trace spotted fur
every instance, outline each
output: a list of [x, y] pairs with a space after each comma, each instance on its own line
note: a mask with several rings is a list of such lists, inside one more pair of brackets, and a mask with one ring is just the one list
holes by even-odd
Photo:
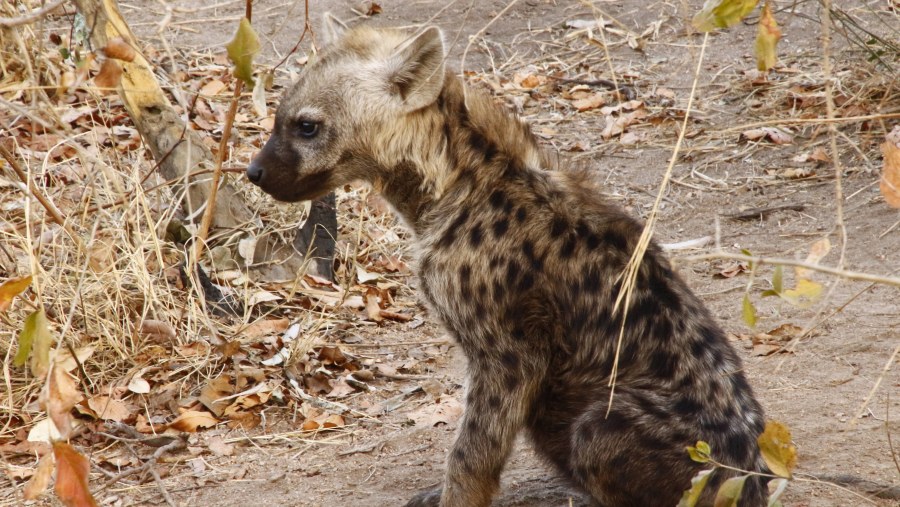
[[[684, 448], [703, 439], [711, 444], [716, 460], [736, 468], [758, 471], [764, 469], [755, 440], [763, 428], [763, 414], [741, 369], [741, 361], [708, 311], [673, 270], [655, 243], [646, 251], [625, 323], [613, 399], [609, 385], [623, 315], [613, 309], [622, 271], [641, 235], [641, 225], [605, 200], [587, 174], [552, 171], [528, 126], [497, 106], [488, 96], [464, 88], [459, 79], [444, 70], [445, 55], [440, 32], [432, 27], [412, 37], [402, 31], [357, 27], [349, 30], [330, 19], [334, 40], [281, 101], [272, 137], [248, 168], [249, 179], [280, 200], [312, 199], [352, 180], [366, 180], [390, 202], [415, 236], [421, 290], [432, 311], [454, 337], [468, 358], [466, 407], [441, 488], [416, 495], [407, 506], [473, 507], [490, 505], [517, 434], [525, 429], [540, 454], [601, 506], [674, 506], [702, 466], [690, 460]], [[764, 506], [765, 484], [753, 478], [746, 485], [741, 505]], [[709, 491], [728, 476], [723, 472], [713, 477]]]

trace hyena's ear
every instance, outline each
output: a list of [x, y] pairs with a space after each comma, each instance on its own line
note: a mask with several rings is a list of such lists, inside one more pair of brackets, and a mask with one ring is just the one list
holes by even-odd
[[345, 23], [327, 11], [323, 16], [323, 24], [322, 37], [324, 46], [328, 46], [332, 44], [344, 34], [349, 28]]
[[403, 103], [404, 110], [410, 112], [428, 106], [436, 100], [442, 90], [444, 82], [444, 66], [445, 54], [441, 31], [436, 27], [430, 27], [406, 41], [397, 48], [390, 62], [389, 76], [394, 92], [398, 94]]

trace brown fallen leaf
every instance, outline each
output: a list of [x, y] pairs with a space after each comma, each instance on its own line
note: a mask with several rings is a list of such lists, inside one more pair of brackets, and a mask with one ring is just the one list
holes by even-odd
[[240, 334], [243, 339], [254, 341], [264, 336], [284, 332], [290, 325], [290, 320], [286, 318], [278, 319], [260, 319], [248, 325]]
[[41, 392], [40, 401], [41, 406], [45, 408], [51, 420], [63, 439], [67, 438], [72, 426], [71, 409], [84, 397], [77, 389], [77, 384], [74, 378], [62, 369], [63, 368], [53, 368], [46, 384]]
[[167, 425], [167, 427], [179, 431], [195, 433], [199, 428], [207, 428], [215, 426], [219, 422], [210, 412], [189, 410], [180, 415], [174, 420]]
[[884, 158], [882, 176], [880, 182], [880, 190], [885, 200], [891, 207], [900, 208], [900, 125], [898, 125], [887, 135], [884, 143], [882, 143], [881, 148]]
[[114, 90], [118, 85], [121, 79], [122, 69], [118, 62], [114, 59], [108, 58], [101, 65], [100, 71], [94, 77], [94, 85], [102, 92], [108, 92]]
[[365, 297], [365, 305], [368, 319], [375, 322], [380, 322], [384, 320], [381, 314], [381, 309], [378, 302], [378, 291], [373, 288], [368, 288]]
[[758, 27], [758, 32], [755, 44], [755, 49], [757, 60], [757, 69], [761, 71], [767, 71], [775, 66], [777, 59], [777, 54], [776, 50], [778, 41], [781, 37], [782, 33], [772, 13], [771, 2], [767, 0], [761, 12]]
[[23, 277], [10, 279], [4, 282], [0, 287], [0, 312], [4, 312], [9, 309], [14, 298], [19, 294], [29, 287], [32, 281], [32, 275]]
[[98, 395], [87, 400], [87, 405], [93, 412], [95, 417], [102, 420], [121, 422], [131, 417], [135, 409], [128, 404], [121, 400], [102, 395]]
[[571, 102], [573, 107], [575, 107], [578, 112], [582, 112], [602, 107], [607, 103], [602, 93], [596, 92], [590, 94], [585, 97], [574, 100]]
[[218, 417], [223, 415], [226, 408], [230, 405], [231, 401], [221, 399], [235, 394], [235, 388], [232, 382], [232, 376], [224, 374], [206, 383], [201, 389], [199, 400], [205, 407]]
[[234, 446], [225, 442], [224, 438], [218, 435], [210, 438], [208, 442], [208, 448], [217, 456], [231, 456], [234, 452]]
[[48, 488], [54, 467], [54, 461], [53, 454], [48, 453], [42, 457], [34, 473], [24, 487], [23, 495], [26, 500], [32, 500], [36, 499], [44, 493]]
[[104, 54], [109, 58], [130, 62], [132, 62], [136, 56], [136, 52], [122, 37], [115, 37], [108, 40], [106, 47], [103, 50]]
[[146, 319], [141, 322], [139, 332], [141, 336], [149, 340], [162, 344], [171, 343], [176, 339], [176, 331], [168, 322], [151, 319]]
[[756, 141], [766, 139], [777, 145], [784, 145], [791, 144], [793, 140], [792, 136], [788, 133], [780, 129], [772, 127], [759, 127], [761, 128], [752, 129], [742, 132], [740, 136], [740, 140], [745, 141]]
[[53, 442], [53, 449], [57, 467], [57, 476], [54, 490], [58, 498], [68, 507], [97, 507], [97, 503], [89, 491], [88, 480], [90, 469], [90, 463], [86, 457], [81, 454], [68, 444], [61, 442]]

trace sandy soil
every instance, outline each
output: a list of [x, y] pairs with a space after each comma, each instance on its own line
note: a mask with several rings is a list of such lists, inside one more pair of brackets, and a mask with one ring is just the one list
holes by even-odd
[[[744, 338], [735, 338], [753, 385], [769, 416], [790, 426], [799, 452], [798, 477], [848, 474], [887, 485], [900, 485], [900, 472], [890, 454], [887, 432], [893, 432], [895, 450], [900, 450], [900, 376], [896, 366], [883, 376], [883, 369], [900, 338], [896, 288], [817, 276], [821, 282], [838, 283], [827, 303], [804, 310], [758, 294], [767, 287], [772, 271], [763, 271], [751, 292], [760, 314], [759, 331], [814, 322], [820, 309], [827, 318], [787, 353], [757, 356]], [[715, 235], [729, 253], [747, 249], [757, 255], [803, 259], [813, 242], [827, 236], [835, 247], [823, 262], [837, 263], [840, 238], [835, 229], [834, 170], [819, 165], [816, 177], [798, 180], [767, 179], [768, 172], [792, 167], [791, 158], [823, 144], [825, 130], [799, 130], [794, 145], [753, 147], [738, 142], [738, 132], [712, 137], [707, 134], [762, 119], [758, 103], [775, 99], [749, 84], [741, 72], [753, 68], [752, 51], [753, 26], [744, 26], [712, 37], [699, 89], [698, 118], [688, 129], [699, 134], [676, 165], [655, 234], [659, 242], [670, 243]], [[241, 440], [233, 456], [187, 456], [170, 465], [164, 485], [180, 505], [217, 505], [379, 506], [400, 505], [418, 489], [438, 484], [457, 423], [451, 415], [435, 425], [410, 424], [409, 416], [436, 402], [433, 389], [411, 394], [391, 412], [376, 418], [351, 418], [353, 426], [343, 431], [312, 436]], [[659, 86], [675, 91], [679, 107], [686, 102], [702, 36], [685, 34], [685, 22], [700, 2], [666, 4], [626, 0], [597, 5], [637, 34], [659, 21], [658, 36], [638, 51], [621, 44], [612, 48], [616, 71], [641, 73], [636, 85], [639, 97], [649, 101]], [[556, 124], [558, 136], [546, 142], [552, 148], [581, 136], [590, 148], [583, 152], [563, 151], [561, 156], [593, 167], [613, 197], [636, 214], [646, 216], [675, 143], [675, 123], [647, 129], [648, 141], [630, 147], [600, 138], [601, 116]], [[889, 230], [899, 216], [879, 198], [877, 182], [878, 159], [862, 159], [847, 141], [870, 151], [873, 140], [848, 127], [849, 139], [840, 141], [844, 165], [844, 210], [847, 233], [846, 266], [855, 271], [890, 274], [900, 262], [900, 229]], [[460, 398], [464, 364], [454, 346], [391, 345], [444, 338], [440, 329], [429, 321], [415, 329], [400, 323], [354, 330], [369, 346], [348, 343], [345, 349], [379, 361], [410, 359], [420, 362], [414, 380], [375, 380], [376, 393], [358, 394], [342, 401], [362, 411], [411, 387], [438, 382], [440, 398]], [[488, 28], [468, 53], [465, 70], [497, 72], [508, 80], [528, 62], [555, 50], [547, 42], [565, 20], [589, 18], [588, 10], [578, 2], [523, 0]], [[458, 2], [382, 0], [383, 12], [371, 21], [382, 25], [411, 25], [425, 22], [447, 6], [432, 22], [442, 27], [453, 44], [452, 59], [456, 68], [468, 36], [480, 31], [507, 3], [499, 1]], [[564, 506], [583, 502], [521, 441], [504, 474], [499, 506]], [[741, 300], [749, 275], [725, 278], [713, 276], [731, 263], [724, 261], [680, 263], [682, 273], [728, 330], [737, 336], [753, 334], [741, 321]], [[267, 0], [256, 3], [254, 20], [264, 38], [265, 60], [275, 61], [293, 46], [303, 17], [302, 2], [284, 4]], [[780, 53], [788, 66], [817, 67], [820, 61], [816, 4], [807, 2], [797, 9], [808, 18], [783, 12], [785, 39]], [[800, 481], [790, 484], [784, 505], [819, 507], [862, 505], [898, 505], [889, 500], [865, 500], [832, 486]], [[192, 32], [190, 24], [171, 26], [163, 34], [178, 50], [220, 48], [230, 37], [234, 21], [219, 21]], [[111, 505], [151, 505], [164, 503], [152, 482], [140, 488], [111, 488], [99, 496]], [[153, 42], [158, 14], [150, 8], [123, 7], [124, 13], [143, 39]], [[267, 412], [268, 426], [250, 435], [278, 435], [295, 429], [289, 412], [274, 407]], [[747, 208], [802, 204], [802, 210], [777, 210], [761, 220], [738, 221], [724, 216]], [[315, 1], [312, 10], [352, 19], [356, 1]], [[554, 109], [533, 98], [521, 104], [528, 119], [542, 125], [554, 118]], [[228, 19], [244, 10], [238, 2], [224, 7], [180, 16]], [[191, 437], [201, 442], [216, 435], [242, 437], [240, 433], [216, 430]], [[591, 70], [598, 77], [609, 77], [604, 63], [593, 61]], [[853, 53], [841, 54], [836, 69], [846, 70]], [[856, 416], [880, 381], [861, 417]], [[675, 258], [694, 252], [674, 252]]]

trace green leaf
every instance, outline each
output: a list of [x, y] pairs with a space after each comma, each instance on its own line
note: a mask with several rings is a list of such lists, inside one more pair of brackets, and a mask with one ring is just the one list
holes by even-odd
[[686, 447], [687, 452], [692, 460], [699, 463], [706, 463], [710, 461], [711, 449], [708, 443], [704, 441], [698, 441], [695, 447], [690, 446]]
[[700, 12], [695, 15], [692, 22], [695, 28], [706, 33], [716, 28], [726, 28], [739, 22], [757, 6], [759, 0], [707, 0]]
[[768, 503], [767, 507], [782, 507], [782, 503], [778, 500], [785, 490], [789, 482], [788, 480], [783, 478], [773, 479], [769, 484], [770, 487], [774, 486], [774, 490], [769, 496]]
[[691, 488], [685, 491], [677, 506], [678, 507], [695, 507], [699, 501], [702, 494], [709, 480], [711, 473], [715, 470], [711, 469], [701, 471], [692, 479], [691, 484], [692, 484]]
[[242, 80], [247, 86], [254, 87], [254, 81], [252, 77], [253, 71], [252, 65], [254, 57], [260, 51], [260, 45], [258, 37], [249, 20], [246, 17], [241, 19], [238, 29], [233, 39], [226, 47], [229, 58], [235, 65], [233, 72], [234, 76]]
[[[740, 249], [741, 253], [749, 257], [753, 257], [753, 254], [747, 249]], [[751, 271], [754, 271], [756, 267], [756, 263], [753, 261], [749, 261], [749, 267]]]
[[37, 377], [43, 377], [47, 373], [49, 365], [49, 352], [52, 340], [44, 310], [40, 309], [28, 316], [25, 320], [23, 328], [18, 337], [18, 350], [13, 364], [18, 367], [23, 366], [27, 358], [31, 355], [31, 371]]
[[775, 267], [772, 280], [772, 289], [776, 293], [780, 295], [783, 291], [783, 267], [779, 265]]
[[749, 294], [745, 294], [743, 300], [742, 311], [742, 315], [745, 322], [750, 328], [755, 328], [757, 320], [757, 311], [755, 307], [750, 299]]
[[776, 421], [767, 421], [764, 432], [758, 438], [758, 443], [762, 456], [770, 470], [776, 475], [786, 478], [791, 478], [791, 471], [795, 467], [797, 459], [797, 454], [795, 446], [791, 442], [791, 437], [790, 432], [787, 427]]
[[766, 1], [761, 13], [755, 45], [755, 50], [757, 61], [757, 68], [761, 71], [767, 71], [773, 67], [777, 61], [777, 55], [776, 50], [777, 44], [782, 34], [772, 13], [769, 0]]
[[743, 476], [734, 477], [727, 480], [722, 484], [718, 491], [714, 501], [714, 507], [738, 507], [741, 493], [745, 483], [749, 475], [741, 475]]

